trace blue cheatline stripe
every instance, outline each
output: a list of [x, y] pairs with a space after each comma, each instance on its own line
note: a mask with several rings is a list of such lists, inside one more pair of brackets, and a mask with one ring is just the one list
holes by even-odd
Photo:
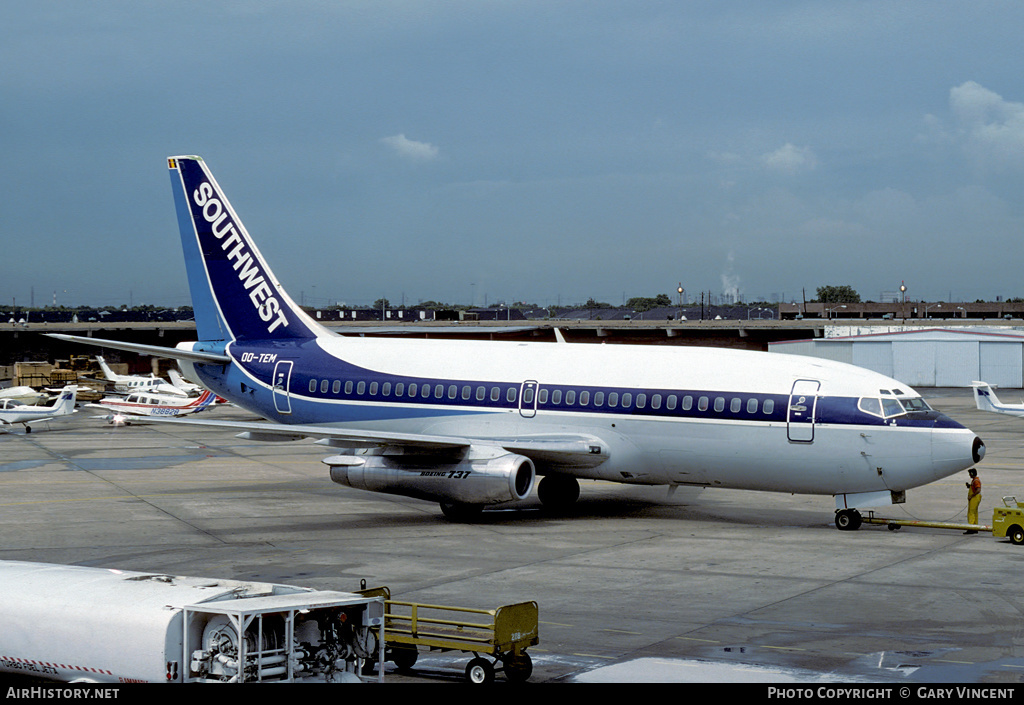
[[[346, 364], [334, 374], [319, 376], [298, 372], [291, 379], [289, 395], [296, 405], [295, 415], [319, 415], [324, 422], [350, 420], [390, 419], [408, 417], [516, 411], [520, 409], [521, 383], [428, 379], [382, 374]], [[560, 385], [540, 385], [531, 392], [538, 395], [523, 405], [531, 411], [649, 418], [707, 420], [733, 422], [787, 423], [789, 395], [725, 392]], [[818, 397], [815, 417], [816, 424], [913, 427], [932, 428], [961, 428], [952, 419], [938, 412], [917, 412], [886, 418], [863, 412], [858, 407], [859, 398], [839, 397]], [[262, 386], [268, 390], [271, 385], [264, 380]]]

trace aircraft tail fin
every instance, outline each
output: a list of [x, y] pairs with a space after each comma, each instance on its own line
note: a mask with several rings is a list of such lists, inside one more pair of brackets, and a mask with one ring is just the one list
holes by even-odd
[[982, 381], [973, 381], [972, 384], [976, 407], [980, 410], [994, 412], [999, 410], [995, 408], [1000, 402], [994, 391], [990, 385]]
[[77, 385], [67, 385], [61, 392], [53, 407], [56, 415], [67, 415], [74, 411], [77, 393]]
[[106, 362], [102, 356], [97, 356], [96, 360], [100, 367], [105, 379], [112, 381], [116, 380], [117, 375], [113, 371]]
[[331, 334], [305, 313], [286, 293], [270, 269], [202, 158], [194, 156], [168, 157], [168, 163], [198, 334], [201, 341], [230, 341], [236, 339], [286, 339], [307, 338]]
[[204, 390], [202, 394], [193, 402], [189, 406], [195, 411], [199, 411], [208, 407], [216, 400], [217, 396], [209, 390]]

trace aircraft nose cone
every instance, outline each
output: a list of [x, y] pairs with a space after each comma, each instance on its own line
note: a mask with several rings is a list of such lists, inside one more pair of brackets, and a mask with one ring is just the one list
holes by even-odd
[[979, 463], [985, 457], [985, 444], [979, 437], [975, 437], [973, 443], [972, 452], [974, 463]]

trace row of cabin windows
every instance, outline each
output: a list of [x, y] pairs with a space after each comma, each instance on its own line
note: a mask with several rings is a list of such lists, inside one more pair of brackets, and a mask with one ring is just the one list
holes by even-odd
[[[741, 398], [710, 397], [672, 394], [668, 395], [624, 392], [583, 391], [541, 388], [535, 395], [538, 405], [571, 406], [589, 406], [615, 408], [630, 408], [645, 409], [660, 410], [663, 406], [668, 411], [693, 409], [695, 404], [698, 411], [706, 411], [712, 407], [716, 413], [724, 412], [728, 403], [730, 413], [737, 414], [745, 408], [747, 414], [763, 413], [768, 416], [774, 412], [774, 399], [765, 399], [762, 405], [758, 398], [748, 398], [745, 404]], [[497, 402], [502, 398], [502, 387], [479, 386], [450, 384], [371, 382], [344, 381], [345, 395], [396, 397], [435, 399], [490, 401]], [[310, 379], [309, 392], [340, 394], [343, 383], [340, 381]], [[529, 406], [534, 403], [534, 387], [526, 387], [521, 404]], [[516, 403], [517, 387], [508, 387], [504, 393], [505, 402]]]

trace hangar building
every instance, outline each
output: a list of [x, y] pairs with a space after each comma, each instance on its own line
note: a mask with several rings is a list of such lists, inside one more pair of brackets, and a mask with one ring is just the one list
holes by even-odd
[[804, 355], [849, 363], [885, 374], [914, 387], [970, 387], [973, 380], [982, 380], [997, 387], [1024, 388], [1024, 333], [982, 328], [948, 329], [935, 328], [854, 335], [836, 335], [810, 340], [782, 341], [768, 344], [772, 352]]

